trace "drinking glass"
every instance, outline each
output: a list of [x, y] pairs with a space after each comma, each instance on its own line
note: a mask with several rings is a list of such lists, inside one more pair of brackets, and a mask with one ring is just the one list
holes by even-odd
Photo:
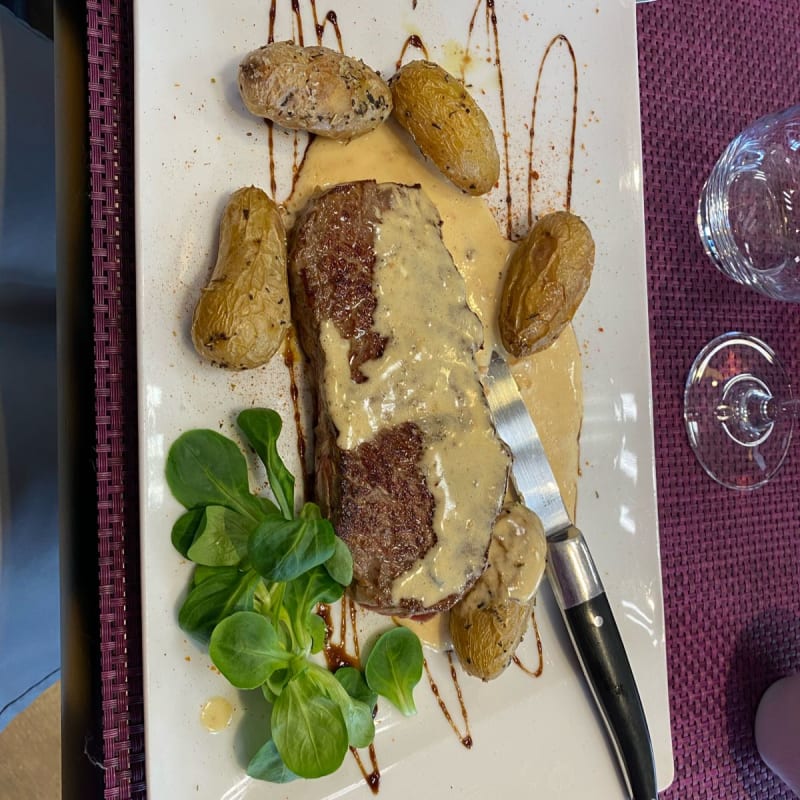
[[731, 141], [713, 168], [701, 192], [697, 215], [697, 225], [705, 251], [717, 267], [730, 278], [776, 299], [800, 302], [800, 104], [779, 112], [765, 116], [753, 123]]
[[712, 340], [698, 354], [687, 376], [684, 397], [684, 419], [691, 446], [704, 469], [714, 480], [730, 488], [748, 490], [764, 485], [780, 468], [788, 451], [797, 417], [800, 413], [800, 401], [793, 398], [787, 372], [774, 352], [766, 343], [754, 336], [740, 332], [729, 332]]

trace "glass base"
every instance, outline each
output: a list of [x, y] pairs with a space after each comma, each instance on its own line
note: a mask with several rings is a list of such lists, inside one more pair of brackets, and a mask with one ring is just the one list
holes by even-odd
[[785, 459], [791, 440], [794, 423], [793, 415], [788, 413], [768, 414], [771, 397], [789, 398], [791, 393], [787, 374], [770, 347], [757, 338], [738, 332], [731, 332], [716, 338], [704, 347], [694, 361], [687, 377], [684, 399], [684, 416], [688, 437], [694, 453], [709, 476], [726, 487], [742, 490], [754, 489], [765, 484], [777, 471]]

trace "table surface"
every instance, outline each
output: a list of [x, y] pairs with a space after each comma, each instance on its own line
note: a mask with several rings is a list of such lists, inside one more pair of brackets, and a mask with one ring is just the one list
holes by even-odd
[[[777, 479], [756, 492], [734, 492], [718, 486], [702, 472], [688, 445], [682, 419], [682, 389], [688, 366], [703, 343], [726, 330], [747, 330], [771, 343], [792, 373], [800, 369], [800, 307], [768, 300], [725, 279], [705, 258], [694, 228], [695, 204], [702, 181], [726, 142], [752, 119], [798, 101], [800, 21], [796, 0], [660, 0], [638, 6], [646, 230], [657, 471], [675, 778], [663, 799], [791, 798], [791, 793], [762, 763], [755, 748], [752, 719], [761, 694], [773, 680], [800, 669], [800, 452], [792, 452]], [[63, 797], [145, 797], [138, 597], [135, 404], [132, 286], [132, 151], [125, 147], [132, 103], [130, 0], [57, 2], [57, 58], [65, 84], [60, 113], [71, 134], [62, 134], [59, 169], [61, 198], [72, 201], [62, 227], [61, 322], [66, 406], [72, 413], [62, 460], [63, 497], [71, 499], [64, 518], [65, 544], [75, 554], [65, 572], [64, 763], [81, 754], [80, 766], [65, 766]], [[87, 179], [72, 164], [83, 155], [89, 161], [91, 190], [87, 204], [76, 203], [76, 186]], [[94, 347], [94, 375], [78, 356]], [[89, 522], [97, 531], [96, 540], [76, 535]], [[75, 237], [74, 224], [82, 212], [85, 238]], [[90, 281], [79, 269], [89, 258], [94, 269]], [[96, 389], [90, 405], [84, 387], [93, 378]], [[87, 473], [86, 457], [96, 457]]]
[[767, 770], [754, 748], [753, 719], [759, 697], [774, 679], [800, 669], [800, 453], [795, 445], [779, 475], [767, 487], [744, 494], [717, 486], [701, 470], [689, 448], [682, 419], [682, 388], [688, 367], [704, 342], [728, 330], [746, 330], [771, 343], [792, 374], [800, 370], [800, 307], [766, 299], [726, 279], [705, 258], [694, 227], [695, 205], [703, 180], [726, 143], [749, 122], [769, 112], [798, 102], [800, 20], [795, 0], [706, 0], [690, 3], [662, 0], [638, 9], [642, 130], [657, 472], [675, 772], [675, 779], [665, 798], [790, 798], [793, 794]]

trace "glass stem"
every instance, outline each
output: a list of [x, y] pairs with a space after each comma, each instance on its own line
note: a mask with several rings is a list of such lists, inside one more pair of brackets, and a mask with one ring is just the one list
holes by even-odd
[[769, 401], [769, 412], [773, 420], [784, 414], [788, 415], [795, 419], [800, 419], [800, 399], [791, 398], [781, 399], [772, 397]]
[[736, 386], [717, 407], [716, 412], [717, 419], [721, 422], [732, 423], [752, 432], [763, 432], [781, 416], [788, 415], [795, 419], [800, 418], [800, 400], [792, 398], [776, 398], [759, 386], [755, 386], [745, 381]]
[[758, 388], [748, 388], [743, 390], [738, 400], [739, 407], [737, 415], [740, 424], [753, 431], [761, 432], [767, 429], [775, 420], [775, 404], [773, 396]]

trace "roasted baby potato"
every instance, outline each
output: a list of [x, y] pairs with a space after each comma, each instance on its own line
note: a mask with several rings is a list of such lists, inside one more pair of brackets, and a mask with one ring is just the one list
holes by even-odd
[[203, 289], [194, 313], [191, 334], [194, 345], [200, 355], [219, 366], [240, 370], [258, 367], [268, 362], [281, 345], [290, 323], [290, 308], [287, 273], [286, 234], [279, 208], [263, 191], [255, 187], [241, 188], [231, 196], [221, 220], [218, 258], [209, 284]]
[[519, 244], [510, 257], [500, 301], [499, 326], [502, 341], [506, 349], [516, 357], [523, 357], [546, 348], [556, 339], [574, 315], [588, 288], [595, 258], [595, 245], [588, 227], [579, 217], [568, 212], [555, 212], [541, 218]]
[[535, 514], [519, 503], [504, 507], [495, 524], [489, 549], [487, 568], [473, 587], [450, 611], [450, 632], [454, 647], [466, 672], [487, 681], [500, 675], [509, 664], [527, 628], [537, 588], [544, 573], [546, 561], [546, 542], [541, 522]]
[[302, 47], [288, 41], [269, 44], [249, 53], [240, 64], [238, 75], [239, 89], [245, 105], [251, 113], [271, 120], [285, 128], [307, 131], [327, 138], [347, 140], [372, 130], [384, 121], [392, 109], [391, 91], [380, 76], [362, 62], [321, 46]]
[[472, 195], [480, 195], [489, 191], [498, 180], [500, 168], [499, 155], [491, 127], [485, 115], [460, 81], [433, 62], [418, 60], [404, 65], [390, 80], [394, 109], [393, 113], [399, 124], [409, 132], [424, 155], [436, 164], [441, 171], [457, 186]]

